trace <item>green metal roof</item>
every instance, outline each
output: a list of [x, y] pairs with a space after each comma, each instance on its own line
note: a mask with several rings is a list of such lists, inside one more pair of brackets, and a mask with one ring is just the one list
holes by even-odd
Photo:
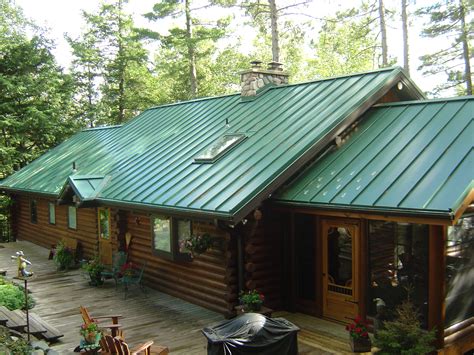
[[325, 155], [275, 196], [275, 200], [292, 204], [349, 209], [405, 211], [417, 214], [422, 213], [452, 215], [451, 211], [456, 211], [473, 188], [474, 166], [473, 141], [474, 131], [474, 96], [447, 100], [421, 101], [379, 105], [369, 110], [361, 120], [357, 130], [342, 146]]
[[[89, 175], [110, 176], [110, 180], [95, 198], [99, 203], [150, 209], [179, 214], [192, 214], [238, 221], [270, 195], [277, 188], [312, 158], [338, 134], [400, 81], [406, 85], [399, 95], [410, 99], [424, 96], [406, 76], [401, 68], [388, 68], [381, 70], [299, 84], [273, 87], [263, 92], [251, 101], [242, 101], [239, 94], [184, 102], [149, 109], [121, 127], [87, 130], [79, 133], [3, 181], [0, 187], [6, 190], [32, 191], [57, 196], [72, 171], [72, 161], [77, 164], [77, 175]], [[193, 158], [223, 134], [241, 133], [248, 137], [212, 164], [196, 164]]]

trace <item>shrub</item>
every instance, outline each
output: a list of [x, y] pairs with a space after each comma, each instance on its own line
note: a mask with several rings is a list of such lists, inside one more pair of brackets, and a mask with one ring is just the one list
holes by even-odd
[[74, 262], [74, 255], [72, 250], [66, 246], [61, 242], [59, 242], [56, 247], [55, 253], [53, 259], [57, 266], [59, 270], [69, 269], [73, 264]]
[[384, 322], [384, 327], [376, 333], [375, 344], [380, 350], [379, 354], [391, 354], [416, 355], [428, 353], [435, 349], [430, 344], [435, 338], [435, 329], [428, 332], [422, 329], [418, 313], [413, 305], [410, 301], [406, 301], [396, 308], [396, 316], [394, 320]]
[[9, 353], [17, 355], [27, 355], [32, 353], [32, 348], [24, 338], [19, 337], [11, 338], [9, 331], [6, 327], [0, 326], [0, 354], [6, 353], [7, 354]]
[[[20, 286], [15, 285], [7, 281], [0, 277], [0, 304], [11, 310], [21, 309], [25, 309], [25, 301], [24, 288]], [[35, 302], [31, 295], [28, 295], [28, 305], [29, 309], [34, 308]]]

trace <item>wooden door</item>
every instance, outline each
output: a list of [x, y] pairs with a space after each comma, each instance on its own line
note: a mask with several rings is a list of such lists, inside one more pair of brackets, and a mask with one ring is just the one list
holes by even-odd
[[111, 236], [110, 209], [106, 208], [98, 208], [98, 235], [99, 257], [101, 262], [105, 265], [112, 265], [112, 251]]
[[344, 219], [336, 220], [322, 220], [323, 282], [323, 316], [332, 319], [344, 322], [348, 322], [355, 318], [359, 312], [359, 282], [360, 262], [359, 258], [360, 238], [360, 230], [358, 222], [352, 222]]

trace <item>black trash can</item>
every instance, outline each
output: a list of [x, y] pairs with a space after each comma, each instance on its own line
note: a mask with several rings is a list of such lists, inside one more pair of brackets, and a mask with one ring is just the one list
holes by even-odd
[[233, 319], [224, 321], [213, 326], [204, 328], [202, 331], [208, 340], [208, 355], [239, 355], [244, 354], [281, 355], [298, 355], [297, 333], [300, 329], [290, 322], [283, 318], [269, 318], [257, 313], [245, 313]]

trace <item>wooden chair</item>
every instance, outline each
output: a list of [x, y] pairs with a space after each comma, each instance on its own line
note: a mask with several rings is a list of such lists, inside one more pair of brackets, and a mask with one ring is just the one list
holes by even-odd
[[84, 323], [88, 325], [93, 322], [100, 323], [100, 319], [111, 319], [113, 324], [102, 325], [104, 324], [99, 324], [99, 327], [109, 329], [112, 336], [114, 337], [118, 336], [123, 339], [123, 333], [121, 329], [121, 324], [118, 323], [118, 319], [122, 317], [121, 315], [96, 316], [92, 317], [86, 307], [80, 305], [80, 312], [82, 316]]
[[165, 355], [169, 354], [169, 349], [164, 346], [152, 346], [154, 342], [153, 341], [149, 341], [133, 349], [129, 348], [128, 344], [118, 337], [113, 337], [109, 335], [104, 335], [100, 341], [102, 353], [103, 352], [107, 354], [130, 355], [142, 354], [149, 355]]

